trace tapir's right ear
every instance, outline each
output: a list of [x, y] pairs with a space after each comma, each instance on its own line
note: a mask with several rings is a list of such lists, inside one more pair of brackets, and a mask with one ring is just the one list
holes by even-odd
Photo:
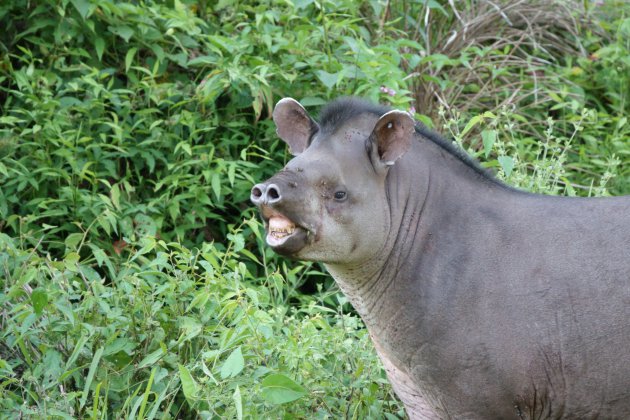
[[318, 131], [319, 127], [315, 121], [310, 117], [304, 107], [295, 100], [291, 98], [283, 98], [277, 103], [273, 112], [273, 119], [276, 125], [278, 136], [289, 145], [291, 154], [298, 155], [304, 151], [308, 147], [314, 133]]
[[389, 167], [393, 165], [396, 161], [406, 153], [411, 146], [414, 132], [415, 123], [411, 116], [407, 113], [402, 111], [393, 110], [386, 113], [378, 120], [368, 140], [370, 144], [369, 152], [371, 161], [374, 168], [380, 173], [386, 174]]

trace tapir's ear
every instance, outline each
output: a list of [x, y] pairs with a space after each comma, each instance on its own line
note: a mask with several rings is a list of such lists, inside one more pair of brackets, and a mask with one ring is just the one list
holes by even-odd
[[283, 98], [277, 103], [273, 112], [273, 119], [276, 125], [278, 136], [289, 145], [291, 154], [298, 155], [304, 151], [308, 146], [313, 135], [319, 128], [317, 124], [308, 114], [304, 107], [295, 100], [291, 98]]
[[401, 111], [393, 110], [383, 115], [377, 122], [370, 137], [371, 146], [370, 149], [370, 157], [374, 166], [378, 170], [386, 170], [388, 166], [392, 165], [409, 150], [413, 137], [415, 123], [413, 119], [408, 113]]

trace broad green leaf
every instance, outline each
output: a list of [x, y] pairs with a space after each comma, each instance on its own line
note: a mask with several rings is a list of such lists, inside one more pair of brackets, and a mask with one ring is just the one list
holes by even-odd
[[155, 363], [165, 354], [161, 347], [149, 354], [139, 363], [138, 368], [141, 369], [148, 366], [152, 365]]
[[512, 157], [506, 156], [499, 156], [498, 160], [504, 172], [507, 179], [510, 175], [514, 167], [514, 161]]
[[48, 297], [47, 293], [44, 289], [38, 288], [33, 290], [31, 294], [31, 301], [35, 312], [38, 317], [42, 313], [44, 308], [48, 305]]
[[75, 7], [83, 19], [86, 19], [91, 13], [94, 6], [87, 0], [70, 0], [71, 2]]
[[497, 134], [496, 130], [483, 130], [481, 133], [484, 148], [485, 156], [488, 157], [496, 140]]
[[228, 234], [227, 237], [232, 243], [234, 248], [234, 252], [239, 252], [244, 248], [245, 244], [245, 238], [240, 234]]
[[269, 374], [262, 382], [262, 397], [271, 404], [284, 404], [298, 399], [307, 394], [307, 392], [303, 387], [284, 375], [280, 374]]
[[108, 27], [109, 31], [116, 35], [121, 36], [119, 37], [123, 38], [127, 43], [129, 40], [133, 35], [135, 31], [130, 27], [125, 25], [121, 25], [119, 26], [110, 26]]
[[182, 390], [186, 398], [191, 406], [198, 392], [199, 388], [187, 367], [183, 366], [185, 365], [178, 364], [179, 373], [182, 386]]
[[330, 89], [335, 86], [335, 85], [338, 81], [339, 75], [339, 73], [329, 73], [323, 70], [317, 70], [316, 74], [320, 81], [329, 89]]
[[66, 247], [75, 250], [83, 238], [83, 234], [81, 233], [72, 233], [66, 237], [65, 242]]
[[67, 269], [72, 272], [76, 272], [78, 271], [78, 267], [77, 265], [80, 259], [80, 255], [76, 252], [70, 252], [64, 259], [64, 264], [66, 268]]
[[239, 374], [243, 370], [244, 366], [244, 359], [242, 353], [241, 347], [239, 346], [230, 354], [223, 364], [220, 371], [221, 377], [224, 379], [233, 377]]

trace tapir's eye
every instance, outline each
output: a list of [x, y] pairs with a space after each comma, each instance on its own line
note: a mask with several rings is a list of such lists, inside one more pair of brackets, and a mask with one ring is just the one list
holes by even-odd
[[340, 201], [346, 200], [347, 194], [345, 191], [338, 191], [334, 193], [334, 196], [335, 200]]

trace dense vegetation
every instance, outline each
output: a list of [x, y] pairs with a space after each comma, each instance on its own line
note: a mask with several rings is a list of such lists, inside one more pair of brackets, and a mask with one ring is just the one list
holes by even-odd
[[272, 174], [289, 158], [268, 117], [276, 100], [293, 96], [314, 112], [328, 99], [352, 93], [415, 112], [417, 118], [452, 138], [508, 183], [539, 193], [585, 195], [630, 194], [630, 7], [627, 2], [505, 2], [501, 12], [488, 2], [419, 0], [402, 2], [331, 0], [191, 1], [10, 0], [0, 4], [0, 222], [0, 417], [55, 418], [399, 418], [405, 415], [391, 391], [362, 324], [318, 264], [282, 261], [263, 246], [262, 228], [248, 201], [251, 184]]

